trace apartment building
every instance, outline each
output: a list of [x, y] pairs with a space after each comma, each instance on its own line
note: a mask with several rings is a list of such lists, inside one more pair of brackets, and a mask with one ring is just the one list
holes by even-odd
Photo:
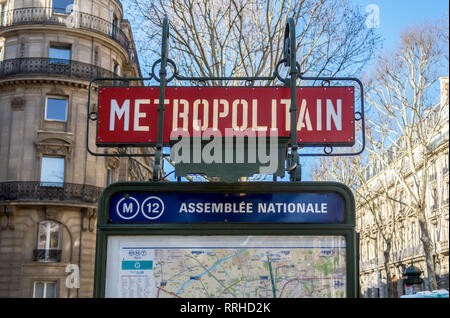
[[[145, 157], [138, 160], [121, 157], [91, 156], [87, 151], [88, 88], [92, 78], [141, 77], [130, 24], [124, 19], [122, 6], [119, 0], [0, 0], [0, 297], [92, 297], [95, 253], [97, 201], [102, 190], [107, 184], [121, 180], [147, 180], [151, 178], [151, 160]], [[95, 146], [95, 124], [89, 125], [89, 143]], [[96, 90], [94, 86], [91, 112], [95, 113]], [[79, 283], [68, 278], [79, 274]], [[95, 149], [115, 153], [116, 149]]]
[[[449, 289], [449, 250], [448, 246], [449, 232], [449, 81], [448, 76], [440, 78], [440, 107], [436, 108], [436, 112], [430, 113], [430, 118], [425, 118], [426, 124], [433, 125], [438, 109], [442, 109], [439, 113], [438, 133], [430, 141], [427, 152], [417, 146], [413, 150], [418, 171], [411, 173], [405, 162], [401, 168], [398, 164], [382, 165], [378, 160], [372, 160], [372, 164], [366, 168], [367, 188], [372, 191], [367, 191], [366, 196], [360, 196], [357, 208], [357, 230], [360, 234], [360, 271], [361, 293], [362, 297], [388, 297], [388, 283], [392, 288], [394, 297], [405, 293], [402, 277], [404, 270], [412, 265], [418, 270], [422, 272], [422, 278], [427, 278], [429, 274], [425, 262], [425, 256], [421, 238], [423, 234], [417, 216], [411, 208], [414, 206], [408, 191], [389, 169], [397, 169], [405, 175], [405, 181], [413, 187], [413, 183], [427, 182], [425, 194], [425, 215], [427, 231], [430, 235], [432, 251], [431, 256], [437, 278], [438, 288]], [[388, 158], [387, 162], [400, 163], [402, 151], [389, 148], [386, 154]], [[387, 241], [391, 246], [389, 260], [386, 265], [386, 253]], [[427, 169], [423, 167], [423, 157], [427, 155]], [[391, 282], [387, 282], [386, 267], [390, 272]], [[429, 288], [423, 283], [421, 289]]]

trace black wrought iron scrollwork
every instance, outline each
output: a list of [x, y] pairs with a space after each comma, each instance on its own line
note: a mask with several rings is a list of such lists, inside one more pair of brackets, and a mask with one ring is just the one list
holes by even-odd
[[90, 112], [89, 115], [89, 120], [94, 121], [96, 121], [98, 117], [98, 113], [96, 112]]
[[323, 86], [330, 86], [330, 80], [326, 79], [324, 80], [322, 80], [321, 85], [321, 86], [325, 87]]
[[[167, 59], [167, 64], [171, 66], [173, 69], [172, 75], [170, 77], [166, 78], [166, 83], [168, 83], [172, 81], [176, 76], [177, 74], [177, 70], [176, 65], [174, 61], [170, 59]], [[159, 60], [155, 61], [152, 67], [152, 71], [151, 74], [156, 81], [160, 82], [160, 77], [156, 75], [155, 69], [158, 64], [161, 64], [162, 60], [163, 59], [157, 59]]]
[[328, 155], [332, 153], [333, 151], [333, 147], [329, 145], [330, 146], [325, 146], [323, 152], [324, 150], [324, 153]]
[[[169, 26], [168, 19], [166, 16], [163, 20], [162, 41], [161, 50], [161, 54], [159, 76], [159, 82], [160, 84], [159, 95], [158, 118], [157, 135], [156, 151], [155, 152], [153, 172], [153, 181], [159, 181], [161, 177], [162, 164], [163, 152], [163, 138], [164, 118], [165, 106], [164, 102], [165, 94], [165, 90], [167, 82], [173, 79], [177, 75], [176, 67], [175, 63], [168, 58], [169, 34]], [[167, 64], [170, 63], [173, 67], [174, 71], [171, 78], [167, 79]], [[154, 74], [154, 67], [152, 71]], [[154, 77], [157, 76], [153, 74]]]
[[291, 177], [291, 181], [301, 181], [301, 170], [299, 174], [298, 170], [301, 169], [300, 164], [300, 160], [298, 152], [298, 141], [297, 137], [298, 133], [297, 128], [297, 113], [298, 109], [297, 104], [297, 80], [300, 76], [300, 66], [296, 59], [296, 40], [295, 23], [293, 18], [289, 18], [285, 29], [284, 40], [284, 50], [283, 48], [285, 66], [289, 67], [289, 77], [283, 82], [290, 87], [291, 97], [291, 105], [289, 111], [290, 111], [291, 127], [293, 127], [290, 132], [291, 150], [290, 154], [288, 155], [287, 162], [289, 165], [287, 169]]
[[127, 147], [118, 147], [118, 149], [117, 149], [119, 154], [126, 154], [127, 152]]

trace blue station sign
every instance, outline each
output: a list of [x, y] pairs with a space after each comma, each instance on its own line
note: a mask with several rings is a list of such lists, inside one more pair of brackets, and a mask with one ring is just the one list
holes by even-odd
[[330, 223], [335, 224], [344, 223], [344, 200], [340, 193], [334, 192], [269, 193], [188, 193], [166, 192], [146, 192], [133, 191], [129, 192], [116, 192], [109, 198], [109, 223], [220, 223], [224, 222], [235, 223]]

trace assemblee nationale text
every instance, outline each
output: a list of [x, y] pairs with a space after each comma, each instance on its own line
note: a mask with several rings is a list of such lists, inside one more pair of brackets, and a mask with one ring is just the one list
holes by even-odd
[[328, 213], [327, 203], [259, 203], [255, 204], [252, 202], [247, 202], [243, 201], [239, 203], [223, 203], [201, 202], [182, 203], [179, 210], [179, 213], [315, 213]]

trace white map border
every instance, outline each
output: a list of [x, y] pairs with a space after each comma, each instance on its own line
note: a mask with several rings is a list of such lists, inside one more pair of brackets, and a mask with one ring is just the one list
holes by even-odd
[[180, 249], [227, 248], [265, 248], [269, 249], [274, 248], [346, 248], [346, 241], [344, 235], [298, 235], [272, 236], [268, 235], [264, 236], [249, 236], [219, 235], [215, 236], [211, 235], [191, 235], [187, 236], [179, 235], [150, 235], [146, 236], [108, 236], [107, 253], [105, 298], [117, 298], [119, 295], [120, 251], [125, 248]]

